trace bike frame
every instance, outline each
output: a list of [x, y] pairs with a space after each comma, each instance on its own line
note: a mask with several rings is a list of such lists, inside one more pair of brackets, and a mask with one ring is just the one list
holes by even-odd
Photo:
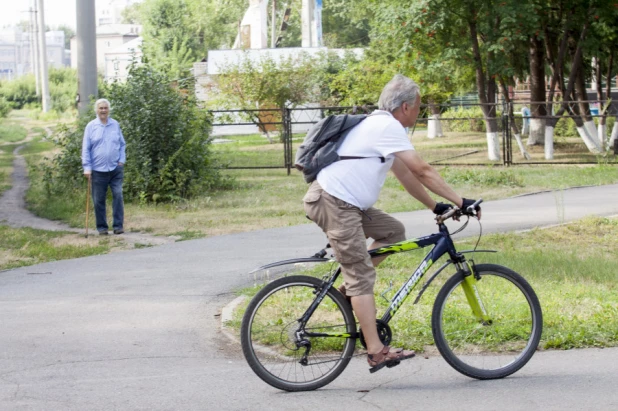
[[[491, 324], [491, 318], [484, 305], [475, 283], [479, 278], [476, 274], [473, 261], [468, 262], [463, 254], [474, 252], [497, 252], [492, 250], [472, 250], [457, 252], [447, 227], [444, 222], [438, 223], [439, 232], [437, 233], [388, 245], [377, 249], [369, 250], [369, 254], [372, 258], [385, 256], [427, 247], [434, 246], [408, 279], [401, 287], [392, 299], [387, 309], [381, 319], [384, 323], [389, 323], [403, 303], [433, 264], [444, 255], [448, 254], [450, 259], [446, 262], [429, 278], [420, 291], [414, 303], [417, 303], [428, 286], [448, 265], [454, 264], [463, 279], [461, 285], [472, 310], [478, 321], [484, 324]], [[340, 274], [342, 269], [339, 267], [328, 280], [323, 283], [323, 287], [317, 290], [317, 297], [299, 320], [298, 336], [301, 341], [303, 336], [308, 337], [337, 337], [341, 338], [358, 337], [358, 335], [335, 333], [314, 333], [306, 331], [304, 327], [317, 307], [321, 302]], [[330, 261], [319, 254], [303, 261]], [[289, 263], [295, 260], [289, 260], [285, 263]]]

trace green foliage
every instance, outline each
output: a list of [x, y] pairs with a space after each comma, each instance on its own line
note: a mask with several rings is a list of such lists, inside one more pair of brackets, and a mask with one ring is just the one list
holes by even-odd
[[443, 131], [448, 132], [485, 132], [486, 128], [483, 113], [480, 107], [474, 107], [472, 108], [450, 109], [442, 114], [443, 121], [442, 122]]
[[[197, 108], [194, 100], [186, 98], [173, 87], [165, 76], [147, 66], [134, 67], [126, 83], [114, 83], [105, 90], [105, 95], [111, 102], [113, 118], [119, 121], [127, 144], [127, 163], [125, 167], [124, 195], [127, 201], [158, 202], [192, 197], [205, 191], [225, 186], [228, 182], [219, 174], [209, 148], [209, 119], [205, 113]], [[81, 151], [84, 129], [93, 116], [90, 111], [83, 115], [72, 126], [60, 125], [52, 141], [60, 148], [60, 153], [42, 164], [42, 178], [48, 195], [65, 193], [83, 189], [85, 185], [81, 163]]]
[[8, 101], [12, 108], [16, 109], [20, 109], [27, 105], [33, 104], [37, 103], [35, 80], [33, 75], [29, 74], [14, 79], [10, 81], [6, 80], [0, 81], [0, 96]]
[[305, 53], [300, 53], [295, 56], [283, 57], [277, 60], [269, 55], [263, 55], [256, 61], [246, 54], [236, 63], [229, 63], [219, 68], [220, 74], [215, 77], [217, 92], [209, 102], [210, 107], [218, 109], [244, 109], [248, 110], [263, 109], [273, 109], [272, 114], [265, 115], [255, 111], [246, 111], [238, 114], [242, 117], [258, 125], [270, 140], [268, 133], [269, 126], [263, 123], [274, 123], [281, 122], [281, 109], [319, 100], [320, 91], [317, 80], [319, 71], [319, 58], [313, 58]]
[[575, 121], [569, 117], [561, 117], [554, 128], [554, 132], [555, 138], [574, 137], [579, 137]]
[[0, 96], [0, 118], [5, 117], [7, 116], [12, 109], [11, 105], [8, 101], [4, 96]]
[[124, 187], [126, 198], [157, 202], [191, 197], [226, 184], [217, 170], [210, 151], [209, 144], [210, 120], [205, 112], [198, 109], [193, 98], [186, 98], [170, 85], [169, 78], [148, 66], [133, 66], [126, 83], [114, 83], [106, 90], [105, 95], [111, 102], [114, 118], [120, 122], [127, 144], [127, 163], [125, 167], [125, 182]]
[[247, 2], [242, 0], [228, 0], [224, 2], [212, 0], [146, 0], [133, 10], [125, 17], [134, 20], [138, 20], [143, 24], [144, 52], [144, 60], [153, 66], [165, 72], [172, 78], [183, 78], [189, 76], [192, 63], [207, 56], [207, 51], [211, 49], [226, 48], [231, 48], [238, 29], [238, 24], [246, 7]]
[[51, 140], [59, 150], [60, 153], [50, 158], [45, 158], [43, 162], [39, 165], [40, 173], [35, 173], [32, 175], [40, 175], [47, 195], [50, 196], [82, 189], [85, 185], [81, 159], [81, 150], [84, 130], [88, 122], [92, 120], [92, 114], [87, 113], [80, 115], [74, 124], [70, 124], [60, 123], [57, 128]]
[[[330, 89], [329, 104], [340, 105], [361, 105], [368, 104], [372, 105], [377, 104], [380, 94], [384, 86], [398, 71], [391, 65], [386, 65], [381, 62], [369, 58], [358, 61], [353, 61], [342, 70], [336, 73], [331, 76]], [[361, 82], [357, 81], [360, 77], [364, 80]]]
[[[51, 104], [52, 108], [55, 112], [60, 113], [67, 111], [73, 108], [76, 94], [77, 94], [77, 75], [76, 70], [69, 68], [50, 68], [49, 73], [49, 87]], [[9, 81], [0, 81], [0, 99], [4, 98], [9, 103], [12, 108], [17, 109], [32, 107], [40, 107], [40, 100], [36, 95], [36, 86], [34, 75], [28, 74]]]

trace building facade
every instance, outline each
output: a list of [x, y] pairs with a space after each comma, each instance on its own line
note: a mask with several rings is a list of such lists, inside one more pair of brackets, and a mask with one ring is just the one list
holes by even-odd
[[[96, 27], [96, 45], [97, 69], [100, 74], [106, 75], [106, 54], [111, 52], [129, 42], [135, 40], [140, 37], [141, 25], [123, 24], [108, 24]], [[78, 58], [77, 53], [71, 53], [71, 67], [77, 69], [78, 65]], [[71, 38], [71, 50], [76, 50], [77, 44], [77, 40], [75, 36]]]
[[[21, 76], [25, 74], [33, 72], [32, 56], [31, 52], [32, 40], [31, 32], [23, 32], [17, 28], [0, 31], [0, 79], [10, 79]], [[68, 65], [67, 52], [64, 47], [65, 39], [63, 31], [50, 31], [45, 34], [48, 67], [60, 68]]]

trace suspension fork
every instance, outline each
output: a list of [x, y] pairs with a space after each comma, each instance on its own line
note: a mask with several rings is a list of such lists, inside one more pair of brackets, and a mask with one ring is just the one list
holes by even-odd
[[462, 288], [473, 313], [479, 322], [480, 322], [484, 325], [490, 325], [492, 321], [488, 312], [484, 304], [483, 304], [481, 296], [478, 290], [477, 283], [481, 278], [477, 271], [473, 260], [467, 261], [464, 259], [456, 264], [458, 271], [463, 276], [463, 280], [461, 283]]

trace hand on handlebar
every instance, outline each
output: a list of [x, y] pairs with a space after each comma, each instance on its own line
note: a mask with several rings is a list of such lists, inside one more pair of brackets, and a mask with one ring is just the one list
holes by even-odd
[[461, 207], [454, 207], [449, 204], [437, 203], [434, 211], [437, 215], [436, 219], [438, 223], [442, 223], [451, 217], [458, 222], [461, 215], [476, 216], [480, 221], [481, 215], [481, 208], [479, 206], [483, 199], [475, 200], [464, 199]]
[[433, 210], [433, 213], [437, 215], [441, 215], [453, 208], [453, 205], [450, 204], [437, 202], [436, 205]]
[[476, 215], [480, 220], [481, 216], [481, 211], [480, 204], [483, 200], [482, 199], [476, 200], [469, 199], [463, 198], [461, 209], [462, 214], [473, 216]]

